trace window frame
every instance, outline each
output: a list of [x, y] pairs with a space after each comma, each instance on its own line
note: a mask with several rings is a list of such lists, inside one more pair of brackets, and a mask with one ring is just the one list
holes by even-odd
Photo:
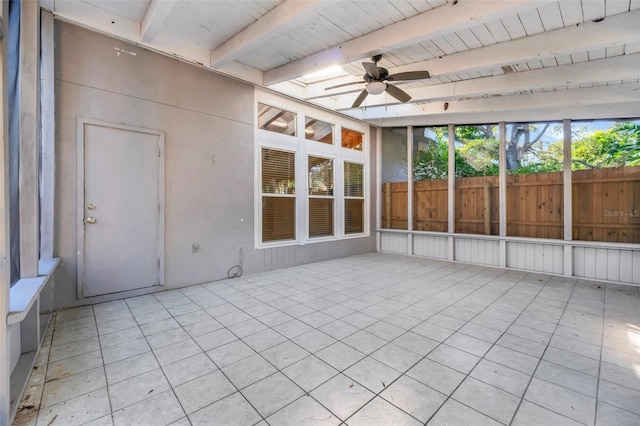
[[[367, 222], [366, 202], [367, 198], [366, 196], [367, 192], [367, 164], [354, 161], [350, 161], [346, 160], [342, 162], [342, 174], [344, 178], [344, 169], [346, 163], [358, 165], [362, 166], [363, 181], [362, 184], [362, 197], [351, 196], [347, 196], [344, 192], [344, 180], [343, 178], [343, 183], [342, 192], [343, 190], [342, 198], [343, 202], [342, 203], [343, 214], [342, 227], [345, 236], [357, 236], [361, 235], [366, 232]], [[363, 232], [346, 233], [346, 200], [362, 200], [363, 204]]]
[[[323, 155], [319, 155], [311, 153], [307, 153], [307, 173], [309, 169], [309, 158], [311, 157], [324, 159], [332, 161], [332, 173], [333, 195], [312, 195], [307, 186], [306, 199], [307, 211], [306, 215], [307, 225], [307, 234], [306, 236], [308, 241], [315, 241], [323, 239], [330, 240], [336, 236], [339, 224], [336, 221], [336, 158]], [[329, 199], [333, 201], [333, 234], [331, 235], [313, 236], [309, 235], [310, 223], [311, 221], [309, 213], [310, 210], [309, 205], [311, 199]]]
[[[297, 207], [296, 198], [298, 189], [297, 187], [298, 183], [297, 181], [298, 173], [295, 169], [294, 180], [296, 186], [293, 194], [266, 193], [263, 191], [262, 176], [263, 157], [262, 152], [263, 149], [267, 149], [294, 154], [294, 167], [297, 168], [295, 151], [279, 148], [275, 148], [268, 146], [261, 146], [258, 151], [259, 155], [259, 188], [260, 198], [257, 204], [260, 211], [260, 238], [262, 241], [263, 217], [263, 201], [265, 197], [272, 198], [286, 198], [294, 200], [294, 217], [297, 217]], [[292, 239], [270, 241], [265, 243], [266, 244], [289, 242], [295, 241], [298, 237], [296, 224], [294, 224], [294, 238]]]
[[[369, 183], [370, 145], [370, 126], [364, 123], [288, 99], [256, 87], [254, 105], [254, 204], [254, 247], [257, 249], [290, 246], [366, 237], [370, 237], [370, 187]], [[295, 156], [296, 179], [295, 204], [295, 239], [269, 242], [262, 242], [262, 148], [293, 152]], [[333, 160], [333, 236], [309, 237], [309, 199], [314, 198], [332, 198], [309, 195], [308, 161], [310, 156], [324, 158]], [[346, 234], [345, 230], [344, 168], [344, 161], [363, 165], [363, 227], [363, 232]], [[258, 127], [258, 103], [289, 111], [296, 114], [297, 136], [275, 133]], [[333, 126], [333, 144], [306, 139], [305, 130], [307, 117], [325, 122]], [[342, 147], [342, 126], [363, 133], [363, 147], [362, 151]]]

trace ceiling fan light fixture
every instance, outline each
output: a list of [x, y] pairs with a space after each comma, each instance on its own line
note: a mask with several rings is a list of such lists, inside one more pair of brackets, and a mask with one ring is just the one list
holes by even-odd
[[366, 85], [366, 90], [368, 94], [373, 95], [377, 95], [381, 94], [386, 90], [387, 84], [381, 81], [372, 81]]

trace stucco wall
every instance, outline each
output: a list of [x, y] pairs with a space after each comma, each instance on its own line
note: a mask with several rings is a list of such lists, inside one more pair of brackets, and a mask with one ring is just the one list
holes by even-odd
[[[91, 303], [148, 292], [144, 290], [123, 294], [76, 300], [77, 238], [77, 174], [77, 118], [82, 117], [113, 123], [164, 131], [166, 135], [165, 160], [165, 289], [218, 280], [226, 277], [228, 269], [239, 262], [239, 247], [243, 249], [245, 274], [375, 250], [374, 234], [365, 238], [262, 250], [254, 249], [254, 90], [252, 86], [72, 25], [58, 21], [56, 25], [56, 202], [55, 255], [62, 258], [63, 263], [56, 278], [56, 307]], [[375, 188], [374, 160], [370, 160], [371, 187]], [[114, 47], [135, 52], [135, 56], [123, 53], [118, 56]], [[375, 215], [375, 200], [372, 192], [370, 212]], [[192, 243], [199, 243], [199, 253], [192, 253]], [[370, 151], [371, 159], [376, 158], [373, 145]]]

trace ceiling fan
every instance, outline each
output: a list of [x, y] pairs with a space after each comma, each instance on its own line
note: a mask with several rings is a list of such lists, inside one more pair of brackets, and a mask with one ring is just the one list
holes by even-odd
[[386, 82], [388, 81], [404, 81], [431, 78], [428, 71], [413, 71], [405, 72], [389, 75], [389, 71], [385, 68], [376, 66], [383, 56], [379, 54], [371, 57], [372, 62], [361, 62], [366, 71], [362, 81], [356, 81], [328, 87], [324, 90], [328, 90], [355, 84], [361, 84], [366, 83], [365, 89], [361, 92], [353, 103], [352, 108], [358, 108], [369, 94], [376, 95], [386, 92], [403, 103], [407, 102], [412, 98], [409, 94], [395, 86]]

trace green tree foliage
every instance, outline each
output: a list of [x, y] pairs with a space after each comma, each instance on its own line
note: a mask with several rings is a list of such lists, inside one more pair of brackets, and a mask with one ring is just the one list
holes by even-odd
[[[633, 122], [619, 122], [607, 129], [590, 132], [586, 125], [572, 134], [572, 168], [576, 170], [605, 167], [640, 166], [640, 124]], [[554, 136], [556, 141], [562, 133], [562, 124], [529, 124], [516, 123], [507, 126], [506, 145], [507, 172], [516, 174], [563, 171], [563, 142], [549, 142]], [[497, 162], [499, 155], [498, 128], [492, 124], [478, 126], [456, 126], [455, 131], [456, 148], [455, 153], [456, 177], [468, 177], [497, 175], [499, 168]], [[448, 174], [448, 139], [444, 128], [434, 128], [436, 137], [414, 156], [414, 179], [418, 180], [446, 178]]]
[[629, 122], [620, 122], [605, 130], [599, 130], [583, 137], [572, 144], [572, 169], [579, 170], [606, 167], [636, 166], [640, 165], [640, 124]]
[[[457, 126], [455, 130], [455, 137], [459, 147], [455, 151], [455, 177], [485, 176], [498, 174], [498, 165], [496, 161], [499, 145], [498, 141], [493, 135], [493, 128], [489, 126]], [[444, 128], [434, 128], [435, 138], [429, 141], [425, 149], [420, 149], [414, 157], [414, 164], [413, 168], [414, 180], [442, 179], [448, 177], [448, 138]]]
[[487, 125], [480, 126], [456, 126], [455, 130], [456, 140], [459, 145], [455, 151], [456, 155], [456, 177], [463, 177], [486, 176], [497, 175], [499, 171], [498, 161], [499, 155], [499, 141], [496, 136], [498, 131], [497, 126]]

